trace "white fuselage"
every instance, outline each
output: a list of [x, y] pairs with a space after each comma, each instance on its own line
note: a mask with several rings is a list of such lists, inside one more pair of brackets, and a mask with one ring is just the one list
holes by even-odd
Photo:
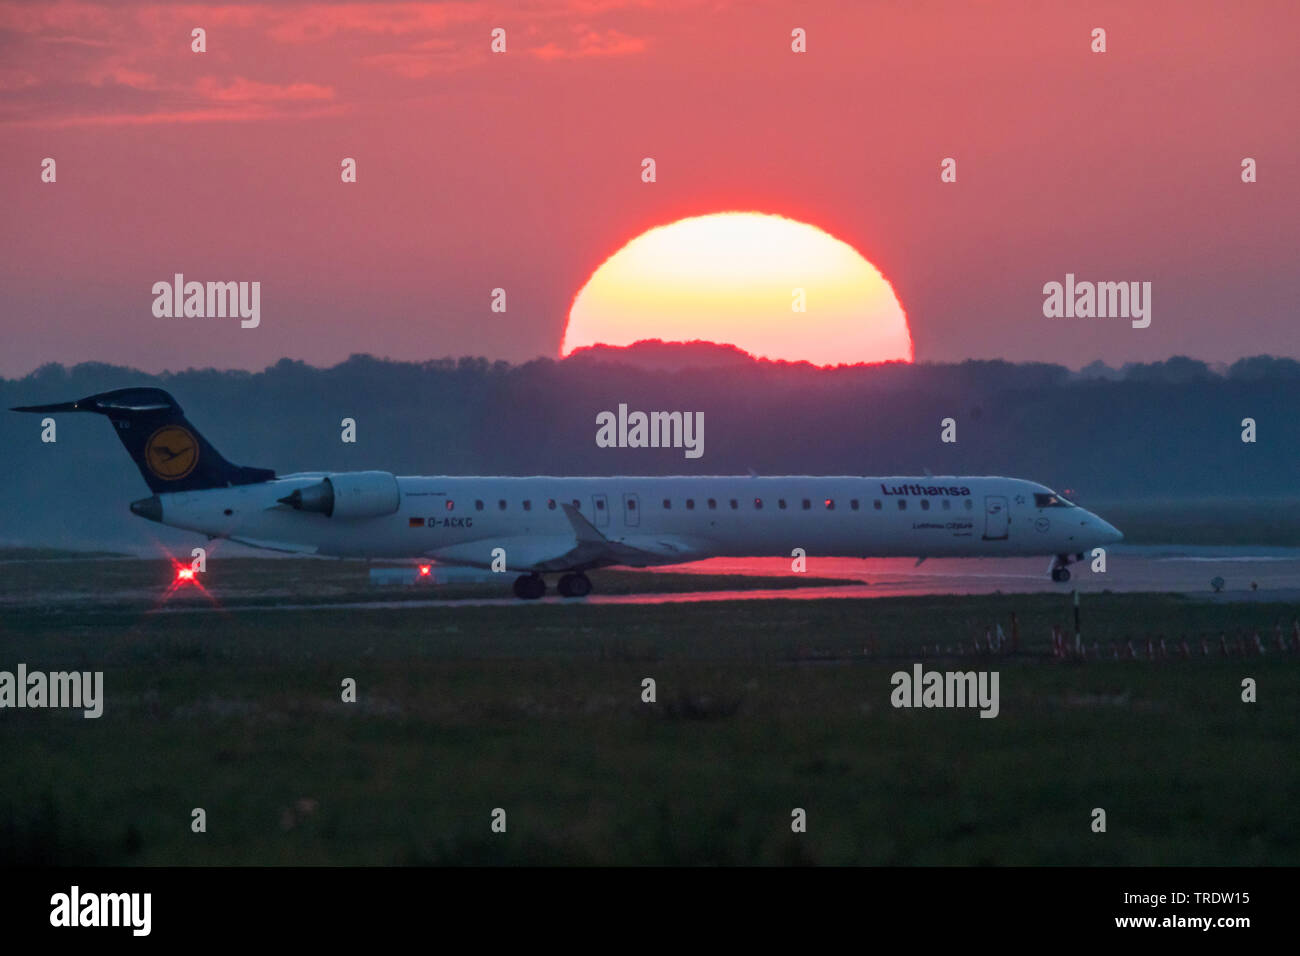
[[275, 550], [345, 557], [430, 559], [453, 564], [490, 568], [500, 548], [511, 571], [579, 569], [613, 564], [640, 566], [685, 562], [715, 556], [788, 556], [798, 547], [808, 555], [882, 557], [1075, 555], [1119, 540], [1123, 535], [1096, 515], [1062, 500], [1042, 484], [1013, 478], [932, 476], [912, 477], [397, 477], [396, 511], [378, 516], [345, 518], [296, 510], [279, 501], [292, 492], [319, 483], [326, 473], [310, 473], [234, 487], [158, 495], [164, 524]]

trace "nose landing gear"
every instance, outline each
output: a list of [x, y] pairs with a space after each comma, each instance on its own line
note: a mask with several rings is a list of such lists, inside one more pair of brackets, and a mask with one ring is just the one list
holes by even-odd
[[1055, 557], [1049, 569], [1051, 579], [1055, 582], [1060, 583], [1068, 582], [1071, 577], [1068, 567], [1071, 563], [1082, 561], [1084, 556], [1081, 552], [1075, 555], [1060, 554]]

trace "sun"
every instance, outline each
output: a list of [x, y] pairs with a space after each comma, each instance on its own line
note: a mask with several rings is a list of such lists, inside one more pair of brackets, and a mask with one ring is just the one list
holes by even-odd
[[888, 280], [854, 248], [813, 225], [759, 212], [727, 212], [688, 218], [648, 230], [607, 259], [580, 290], [572, 305], [560, 355], [591, 345], [626, 346], [649, 338], [670, 342], [708, 341], [735, 346], [761, 358], [827, 365], [913, 360], [913, 348], [906, 316]]

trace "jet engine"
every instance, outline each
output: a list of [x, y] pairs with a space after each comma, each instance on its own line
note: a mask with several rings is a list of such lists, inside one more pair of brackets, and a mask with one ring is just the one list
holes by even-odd
[[300, 488], [278, 501], [299, 511], [314, 512], [341, 519], [378, 517], [391, 514], [399, 509], [400, 493], [396, 478], [391, 473], [378, 471], [366, 471], [331, 474], [316, 484]]

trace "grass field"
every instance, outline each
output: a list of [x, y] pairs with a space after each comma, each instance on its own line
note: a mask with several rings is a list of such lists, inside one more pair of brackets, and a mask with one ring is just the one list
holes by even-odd
[[1089, 500], [1079, 503], [1101, 516], [1124, 532], [1126, 544], [1159, 544], [1300, 547], [1300, 498], [1153, 498], [1138, 500]]
[[[594, 863], [719, 864], [1297, 864], [1300, 769], [1294, 756], [1300, 653], [1221, 658], [1216, 637], [1291, 629], [1297, 605], [1201, 603], [1165, 595], [1103, 594], [1084, 600], [1086, 641], [1192, 637], [1193, 659], [1059, 662], [1047, 653], [1050, 626], [1069, 622], [1068, 596], [1038, 595], [674, 604], [148, 613], [155, 600], [95, 603], [93, 586], [81, 601], [11, 604], [0, 612], [1, 668], [104, 670], [106, 704], [98, 721], [68, 711], [0, 710], [0, 861], [25, 863], [252, 864]], [[890, 675], [917, 660], [941, 668], [998, 670], [1002, 713], [991, 721], [970, 710], [909, 710], [890, 707]], [[1020, 621], [1022, 653], [1004, 658], [935, 656], [934, 647], [968, 643], [1015, 611]], [[67, 591], [58, 563], [3, 575], [5, 596]], [[156, 581], [148, 562], [96, 562], [76, 575], [102, 591], [135, 574]], [[279, 588], [251, 564], [241, 586]], [[1241, 703], [1241, 679], [1258, 680], [1259, 703]], [[1095, 806], [1109, 814], [1106, 834], [1089, 830]], [[189, 830], [194, 807], [207, 810], [207, 833]], [[790, 832], [794, 807], [807, 810], [807, 833]], [[358, 702], [341, 702], [341, 681], [357, 680]], [[490, 832], [491, 812], [506, 809], [507, 833]], [[657, 703], [641, 702], [642, 679], [657, 681]], [[1210, 638], [1212, 656], [1199, 657], [1199, 636]]]

